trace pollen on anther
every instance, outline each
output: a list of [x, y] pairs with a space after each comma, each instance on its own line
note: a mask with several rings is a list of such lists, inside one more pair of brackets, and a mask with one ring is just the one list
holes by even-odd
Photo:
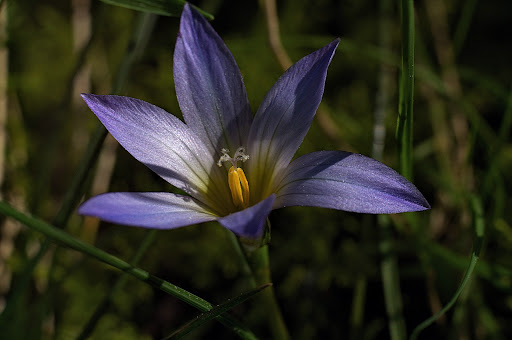
[[228, 161], [232, 161], [232, 159], [229, 155], [229, 150], [224, 148], [221, 150], [222, 155], [217, 163], [218, 166], [221, 167], [222, 167], [222, 163]]
[[222, 154], [217, 163], [218, 167], [222, 167], [222, 163], [225, 162], [230, 161], [233, 167], [238, 168], [237, 163], [238, 161], [245, 162], [249, 159], [249, 155], [245, 154], [245, 148], [243, 147], [239, 147], [232, 158], [229, 154], [229, 150], [225, 148], [221, 149]]

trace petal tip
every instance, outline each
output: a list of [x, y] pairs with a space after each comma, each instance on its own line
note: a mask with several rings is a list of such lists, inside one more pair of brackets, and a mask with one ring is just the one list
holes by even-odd
[[227, 229], [231, 231], [241, 238], [248, 239], [257, 239], [261, 237], [265, 228], [265, 222], [268, 215], [272, 209], [273, 204], [276, 198], [274, 193], [262, 201], [246, 209], [229, 215], [219, 219], [219, 222]]

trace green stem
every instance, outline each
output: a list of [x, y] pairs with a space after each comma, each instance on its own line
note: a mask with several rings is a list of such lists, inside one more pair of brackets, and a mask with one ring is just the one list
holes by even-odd
[[[274, 287], [271, 286], [260, 293], [259, 298], [265, 310], [268, 322], [274, 339], [281, 340], [291, 339], [283, 317], [282, 313], [276, 299]], [[271, 282], [271, 275], [270, 270], [268, 245], [264, 245], [256, 250], [247, 254], [247, 258], [252, 271], [256, 286], [260, 286]]]
[[257, 285], [253, 273], [251, 266], [249, 264], [246, 252], [244, 250], [243, 246], [240, 241], [240, 240], [235, 234], [230, 231], [226, 230], [226, 232], [232, 243], [235, 251], [240, 260], [242, 272], [243, 276], [248, 280], [250, 288], [254, 288], [258, 286]]

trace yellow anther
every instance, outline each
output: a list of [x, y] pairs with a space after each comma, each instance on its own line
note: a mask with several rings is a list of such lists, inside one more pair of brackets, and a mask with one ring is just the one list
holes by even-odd
[[244, 172], [241, 168], [237, 168], [237, 172], [239, 176], [240, 181], [243, 191], [243, 205], [245, 209], [248, 206], [249, 202], [249, 184]]
[[245, 175], [241, 168], [237, 168], [235, 169], [233, 165], [229, 170], [228, 175], [228, 182], [232, 197], [233, 202], [237, 207], [247, 208], [249, 203], [249, 185]]
[[249, 206], [249, 185], [244, 172], [241, 168], [237, 166], [238, 161], [243, 162], [249, 160], [249, 155], [246, 155], [244, 147], [239, 147], [232, 158], [229, 154], [229, 150], [225, 149], [220, 150], [222, 154], [217, 164], [221, 168], [223, 163], [229, 161], [232, 165], [228, 172], [228, 183], [234, 205], [237, 207], [245, 209]]

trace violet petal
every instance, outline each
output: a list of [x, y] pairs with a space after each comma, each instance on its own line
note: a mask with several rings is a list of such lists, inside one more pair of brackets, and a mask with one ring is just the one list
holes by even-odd
[[327, 70], [339, 42], [338, 38], [326, 46], [301, 59], [287, 70], [277, 81], [265, 97], [255, 116], [249, 136], [248, 152], [250, 156], [250, 167], [260, 169], [255, 173], [249, 174], [249, 182], [259, 181], [263, 178], [270, 178], [288, 165], [310, 127], [313, 118], [320, 103], [323, 94]]
[[219, 219], [219, 222], [226, 228], [239, 236], [249, 238], [257, 238], [261, 236], [264, 230], [266, 219], [272, 208], [276, 196], [273, 194], [255, 205], [243, 210], [226, 216]]
[[197, 201], [191, 197], [163, 192], [148, 192], [142, 193], [120, 192], [107, 193], [96, 196], [90, 199], [81, 205], [78, 212], [83, 215], [98, 217], [106, 221], [118, 224], [158, 229], [170, 229], [214, 220], [218, 218], [213, 215]]
[[347, 152], [335, 151], [321, 151], [308, 154], [298, 158], [291, 163], [284, 178], [280, 183], [274, 208], [289, 206], [312, 206], [336, 209], [361, 213], [368, 213], [385, 214], [425, 210], [431, 207], [415, 186], [395, 171], [380, 162], [364, 156]]
[[229, 197], [227, 190], [224, 186], [217, 188], [208, 183], [225, 183], [225, 176], [216, 165], [217, 159], [204, 146], [201, 141], [182, 121], [158, 107], [143, 101], [133, 98], [109, 95], [99, 96], [101, 95], [82, 94], [83, 99], [117, 141], [138, 160], [146, 165], [165, 180], [195, 197], [209, 203], [214, 199], [205, 199], [207, 191], [211, 197]]
[[180, 29], [175, 49], [173, 71], [177, 96], [185, 121], [196, 134], [202, 138], [204, 143], [220, 156], [221, 149], [225, 148], [234, 153], [240, 146], [246, 146], [246, 141], [252, 120], [252, 116], [246, 92], [239, 69], [231, 53], [223, 41], [203, 16], [186, 4], [181, 18]]

